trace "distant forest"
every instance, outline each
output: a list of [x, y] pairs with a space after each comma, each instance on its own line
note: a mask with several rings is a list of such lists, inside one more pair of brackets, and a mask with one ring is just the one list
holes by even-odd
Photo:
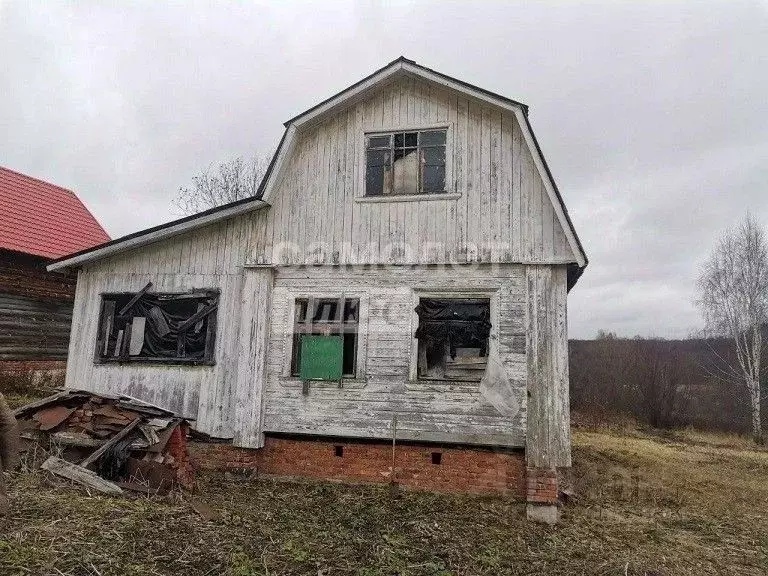
[[[746, 434], [750, 433], [750, 401], [742, 380], [728, 372], [727, 364], [734, 365], [733, 341], [724, 339], [697, 339], [677, 340], [622, 338], [601, 332], [596, 340], [570, 340], [570, 402], [573, 411], [592, 420], [609, 422], [617, 416], [629, 416], [652, 426], [664, 428], [690, 426], [731, 431]], [[768, 377], [763, 377], [761, 384], [764, 427], [768, 410]]]

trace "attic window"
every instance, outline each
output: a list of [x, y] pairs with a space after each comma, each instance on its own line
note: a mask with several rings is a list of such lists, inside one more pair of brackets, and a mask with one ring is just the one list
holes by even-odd
[[187, 293], [148, 293], [151, 283], [139, 292], [104, 294], [102, 298], [96, 354], [97, 362], [134, 362], [196, 364], [213, 364], [219, 291], [215, 290], [200, 290]]
[[446, 143], [447, 129], [428, 130], [371, 134], [366, 136], [366, 175], [365, 196], [436, 194], [446, 193]]
[[490, 320], [490, 301], [486, 299], [442, 299], [422, 298], [416, 308], [419, 322], [415, 337], [418, 341], [418, 378], [426, 380], [479, 381], [484, 373], [486, 366], [491, 325]]

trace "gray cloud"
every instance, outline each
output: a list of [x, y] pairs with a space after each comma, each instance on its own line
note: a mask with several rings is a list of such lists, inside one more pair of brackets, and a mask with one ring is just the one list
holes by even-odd
[[570, 298], [571, 334], [584, 338], [603, 328], [627, 335], [683, 336], [700, 324], [692, 301], [697, 267], [717, 236], [749, 210], [768, 225], [768, 6], [765, 2], [615, 3], [328, 3], [223, 4], [216, 2], [164, 5], [146, 2], [114, 9], [100, 4], [0, 3], [0, 131], [0, 164], [75, 189], [114, 237], [171, 219], [171, 198], [202, 167], [239, 155], [274, 149], [283, 121], [402, 54], [421, 63], [530, 104], [532, 121], [592, 262]]

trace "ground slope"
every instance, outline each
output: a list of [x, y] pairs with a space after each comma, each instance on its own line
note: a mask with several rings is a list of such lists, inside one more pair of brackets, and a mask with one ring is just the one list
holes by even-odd
[[387, 487], [206, 478], [197, 496], [221, 514], [217, 520], [206, 522], [190, 507], [188, 495], [157, 500], [96, 497], [66, 486], [54, 486], [40, 474], [15, 474], [10, 483], [13, 505], [12, 517], [0, 523], [0, 574], [182, 575], [221, 574], [240, 576], [255, 574], [367, 575], [626, 574], [713, 574], [754, 575], [768, 573], [768, 452], [755, 450], [738, 438], [695, 434], [662, 435], [646, 432], [574, 432], [575, 479], [580, 498], [566, 507], [561, 524], [553, 529], [525, 522], [523, 504], [499, 498], [438, 495], [391, 490]]

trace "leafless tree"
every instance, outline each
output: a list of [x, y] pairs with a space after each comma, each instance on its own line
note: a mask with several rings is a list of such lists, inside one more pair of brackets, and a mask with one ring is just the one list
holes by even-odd
[[737, 228], [729, 231], [719, 240], [702, 269], [698, 282], [699, 298], [697, 302], [702, 311], [709, 334], [728, 336], [734, 343], [737, 361], [724, 367], [733, 377], [738, 377], [746, 386], [750, 398], [752, 431], [756, 442], [763, 442], [760, 411], [760, 382], [763, 347], [762, 327], [768, 319], [768, 246], [764, 231], [749, 213]]
[[195, 214], [225, 204], [256, 195], [261, 181], [265, 174], [272, 155], [261, 154], [245, 160], [239, 157], [204, 170], [192, 178], [191, 186], [180, 188], [173, 203], [176, 210], [185, 215]]

